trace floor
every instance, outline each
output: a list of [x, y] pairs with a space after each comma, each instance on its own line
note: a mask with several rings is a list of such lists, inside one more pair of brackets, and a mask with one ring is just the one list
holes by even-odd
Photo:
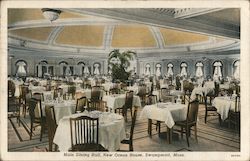
[[[208, 121], [206, 125], [204, 122], [204, 117], [205, 111], [204, 105], [200, 104], [199, 108], [198, 121], [198, 143], [197, 143], [192, 132], [190, 139], [190, 147], [188, 147], [186, 142], [185, 135], [182, 139], [178, 133], [171, 144], [168, 144], [165, 137], [163, 132], [163, 137], [159, 137], [157, 132], [153, 126], [153, 130], [152, 137], [149, 137], [147, 133], [147, 120], [136, 120], [134, 135], [134, 151], [138, 151], [144, 152], [151, 151], [155, 152], [159, 151], [167, 151], [171, 152], [178, 151], [209, 151], [213, 152], [224, 151], [230, 151], [235, 152], [240, 151], [240, 137], [238, 132], [233, 129], [229, 129], [226, 122], [220, 126], [219, 123], [218, 116], [212, 116], [208, 117]], [[16, 119], [14, 118], [8, 120], [8, 151], [12, 152], [15, 151], [31, 152], [34, 151], [45, 151], [46, 148], [48, 148], [48, 141], [47, 134], [44, 134], [42, 141], [39, 140], [40, 130], [38, 126], [34, 132], [32, 140], [29, 139], [29, 119], [27, 115], [25, 119], [22, 115], [20, 126], [17, 123]], [[121, 145], [120, 150], [128, 150], [128, 145]], [[163, 123], [160, 131], [165, 132], [166, 128]], [[126, 129], [129, 131], [131, 124], [129, 120]], [[141, 114], [139, 109], [138, 116]]]

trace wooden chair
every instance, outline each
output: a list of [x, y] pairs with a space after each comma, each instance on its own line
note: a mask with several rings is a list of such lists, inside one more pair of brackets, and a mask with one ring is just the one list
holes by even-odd
[[[211, 105], [213, 104], [209, 103], [208, 102], [208, 98], [210, 97], [210, 98], [211, 99], [211, 97], [212, 96], [209, 96], [208, 96], [203, 93], [204, 97], [205, 111], [205, 123], [207, 123], [207, 117], [212, 115], [213, 116], [218, 115], [219, 119], [219, 121], [220, 125], [222, 121], [220, 116], [221, 115], [217, 113], [217, 109], [213, 106]], [[210, 102], [212, 101], [210, 100]]]
[[76, 90], [76, 86], [74, 85], [70, 85], [68, 88], [68, 95], [72, 95], [73, 100], [75, 98]]
[[195, 138], [198, 143], [197, 134], [197, 118], [198, 114], [199, 102], [196, 98], [195, 100], [189, 103], [188, 107], [186, 120], [182, 121], [179, 121], [175, 122], [175, 126], [177, 126], [181, 127], [181, 136], [183, 139], [183, 129], [185, 129], [186, 138], [188, 147], [189, 147], [189, 143], [190, 131], [191, 127], [195, 126], [194, 127], [195, 133]]
[[158, 100], [156, 95], [150, 94], [151, 95], [147, 95], [146, 100], [146, 105], [149, 105], [156, 104]]
[[133, 137], [135, 124], [137, 115], [137, 107], [132, 108], [134, 109], [132, 113], [133, 113], [132, 118], [132, 122], [129, 135], [127, 138], [121, 141], [122, 144], [128, 144], [129, 146], [129, 151], [133, 151]]
[[54, 90], [54, 99], [58, 98], [59, 96], [59, 92], [61, 97], [62, 95], [63, 97], [63, 89], [61, 88], [57, 88], [55, 89]]
[[160, 101], [163, 102], [174, 102], [175, 100], [175, 96], [171, 96], [170, 94], [170, 90], [166, 88], [161, 88], [161, 97]]
[[[49, 151], [54, 151], [52, 150], [53, 148], [53, 141], [56, 130], [58, 125], [57, 126], [56, 120], [54, 108], [53, 106], [45, 106], [46, 121], [46, 125], [48, 129], [48, 133], [49, 147]], [[57, 149], [57, 145], [55, 145], [55, 152]]]
[[36, 98], [35, 99], [43, 101], [44, 100], [43, 93], [33, 93], [32, 96], [32, 98]]
[[101, 93], [102, 91], [100, 86], [93, 86], [91, 90], [91, 97], [92, 98], [88, 99], [88, 109], [91, 110], [98, 110], [101, 106], [101, 102], [102, 98], [101, 97]]
[[111, 88], [109, 91], [109, 93], [110, 95], [115, 94], [120, 94], [120, 89], [118, 88]]
[[29, 93], [29, 91], [28, 86], [24, 85], [19, 85], [20, 94], [19, 99], [20, 105], [23, 106], [23, 112], [25, 117], [26, 115], [26, 109], [27, 111], [25, 104], [25, 98], [27, 93]]
[[71, 142], [71, 151], [107, 151], [103, 146], [99, 144], [99, 118], [93, 118], [86, 116], [79, 116], [81, 117], [74, 118], [70, 118], [70, 122]]
[[45, 130], [46, 119], [45, 118], [43, 115], [42, 110], [41, 104], [41, 100], [38, 100], [34, 98], [31, 98], [30, 100], [29, 107], [30, 123], [31, 123], [30, 134], [30, 140], [32, 139], [33, 129], [33, 124], [37, 124], [41, 126], [40, 138], [40, 142], [42, 140], [42, 136]]
[[147, 88], [145, 84], [143, 84], [139, 86], [138, 89], [138, 94], [137, 94], [140, 98], [142, 103], [144, 103], [145, 105], [147, 93]]
[[125, 118], [126, 123], [127, 121], [127, 110], [129, 109], [131, 112], [131, 118], [132, 116], [133, 99], [133, 91], [128, 91], [126, 94], [125, 103], [122, 108], [116, 108], [115, 111], [116, 114], [118, 110], [118, 113], [122, 113], [122, 114]]
[[[148, 119], [148, 133], [151, 137], [152, 135], [152, 125], [155, 125], [156, 126], [156, 130], [159, 130], [158, 132], [160, 133], [160, 125], [161, 121], [155, 121], [151, 119]], [[147, 105], [149, 105], [156, 104], [157, 102], [157, 96], [155, 95], [148, 95], [147, 98]]]
[[18, 125], [20, 126], [20, 100], [17, 98], [13, 96], [14, 97], [8, 97], [8, 116], [9, 120], [11, 118], [16, 118], [17, 120]]
[[241, 107], [240, 101], [240, 97], [239, 95], [235, 97], [235, 109], [233, 110], [229, 110], [228, 116], [229, 128], [233, 127], [231, 126], [233, 125], [235, 129], [235, 131], [239, 130], [237, 131], [240, 132], [240, 105]]
[[14, 97], [15, 93], [15, 85], [13, 81], [9, 80], [8, 81], [8, 97]]
[[186, 80], [184, 80], [183, 83], [184, 97], [184, 105], [186, 102], [186, 95], [188, 98], [188, 102], [190, 102], [190, 98], [193, 90], [194, 88], [194, 87], [193, 83], [191, 83]]
[[85, 109], [86, 104], [87, 106], [87, 99], [84, 95], [83, 97], [77, 99], [76, 107], [75, 112], [76, 113], [78, 112], [76, 111], [80, 111], [83, 112]]

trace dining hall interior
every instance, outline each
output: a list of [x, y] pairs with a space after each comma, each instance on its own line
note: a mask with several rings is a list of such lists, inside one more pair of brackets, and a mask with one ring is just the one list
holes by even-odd
[[7, 133], [8, 152], [64, 152], [87, 151], [126, 152], [130, 151], [139, 152], [178, 152], [183, 151], [206, 152], [239, 152], [241, 145], [241, 116], [240, 45], [240, 8], [235, 8], [8, 8], [8, 66], [8, 110]]

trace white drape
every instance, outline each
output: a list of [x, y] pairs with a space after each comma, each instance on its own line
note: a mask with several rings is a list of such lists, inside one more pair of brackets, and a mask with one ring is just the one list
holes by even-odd
[[157, 64], [156, 67], [156, 76], [161, 76], [161, 72], [160, 69], [161, 65], [159, 64]]
[[173, 68], [172, 70], [173, 66], [172, 64], [168, 64], [168, 69], [167, 76], [169, 77], [173, 76]]
[[234, 70], [234, 75], [233, 73], [234, 77], [234, 78], [239, 79], [240, 79], [240, 64], [238, 60], [234, 65], [235, 69]]
[[150, 65], [148, 63], [145, 68], [145, 75], [148, 76], [150, 75]]
[[19, 65], [17, 71], [17, 75], [20, 76], [26, 76], [26, 71], [24, 65]]
[[66, 77], [67, 76], [71, 76], [72, 74], [72, 73], [69, 66], [67, 66], [65, 72]]
[[215, 68], [214, 71], [213, 79], [215, 80], [219, 80], [220, 77], [222, 77], [222, 73], [221, 68], [222, 64], [219, 62], [215, 62], [214, 65]]
[[94, 74], [96, 75], [100, 75], [99, 66], [99, 64], [94, 64]]
[[182, 63], [181, 66], [181, 71], [180, 75], [183, 76], [187, 77], [185, 76], [187, 76], [187, 72], [186, 67], [187, 69], [187, 64], [186, 63]]
[[203, 75], [203, 71], [202, 70], [203, 64], [201, 63], [197, 63], [196, 66], [197, 67], [196, 72], [196, 77], [202, 77]]
[[86, 65], [84, 69], [84, 74], [90, 74], [89, 69]]

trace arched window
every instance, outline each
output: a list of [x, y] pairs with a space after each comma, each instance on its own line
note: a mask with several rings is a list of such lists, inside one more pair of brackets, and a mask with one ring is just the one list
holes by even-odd
[[150, 73], [151, 69], [151, 68], [150, 64], [146, 64], [145, 67], [145, 74], [146, 76], [150, 76], [151, 71]]
[[171, 63], [170, 62], [167, 66], [168, 70], [167, 68], [167, 77], [172, 77], [174, 73], [173, 72], [173, 64]]
[[100, 75], [101, 64], [99, 63], [94, 63], [93, 66], [94, 71], [93, 72], [94, 75]]
[[79, 75], [83, 75], [84, 73], [85, 63], [83, 62], [78, 62], [77, 66], [78, 64], [78, 73]]
[[59, 64], [60, 68], [60, 75], [65, 76], [66, 75], [66, 71], [68, 64], [67, 62], [63, 61], [62, 60]]
[[214, 68], [213, 72], [214, 70], [213, 75], [213, 79], [215, 80], [219, 80], [222, 76], [222, 66], [223, 66], [221, 62], [222, 61], [215, 61], [213, 64], [213, 70]]
[[23, 76], [27, 76], [27, 65], [26, 61], [22, 60], [18, 60], [16, 63], [16, 70], [17, 68], [16, 72], [16, 76], [23, 77]]
[[156, 64], [156, 76], [161, 76], [161, 64], [157, 63], [159, 64]]
[[203, 63], [201, 62], [197, 62], [196, 65], [196, 77], [202, 77], [204, 75], [203, 72]]
[[187, 65], [184, 61], [183, 64], [182, 62], [180, 66], [181, 70], [180, 76], [187, 77], [188, 73], [187, 75]]
[[233, 65], [233, 75], [235, 79], [240, 79], [240, 61], [238, 60], [234, 62]]
[[37, 71], [38, 77], [44, 77], [44, 74], [47, 73], [48, 73], [48, 65], [47, 67], [48, 63], [46, 60], [43, 60], [38, 63]]

